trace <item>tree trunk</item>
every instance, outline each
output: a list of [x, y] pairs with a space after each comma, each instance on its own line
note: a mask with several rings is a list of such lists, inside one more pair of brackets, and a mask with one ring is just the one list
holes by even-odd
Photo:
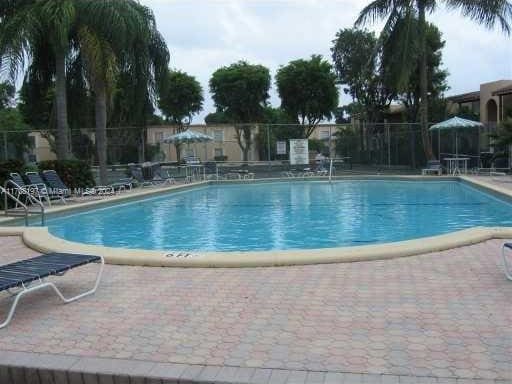
[[416, 169], [416, 140], [414, 130], [415, 125], [409, 124], [409, 141], [410, 149], [411, 163], [411, 167], [412, 169]]
[[[181, 143], [176, 143], [175, 145], [177, 164], [179, 165], [181, 161]], [[185, 131], [183, 127], [183, 125], [181, 121], [179, 122], [173, 121], [173, 123], [177, 125], [177, 132], [175, 133], [180, 133]]]
[[106, 102], [106, 86], [104, 81], [100, 80], [95, 80], [95, 112], [96, 134], [96, 145], [99, 167], [99, 174], [100, 184], [105, 185], [107, 184], [107, 144], [106, 123], [107, 119]]
[[243, 135], [245, 143], [245, 147], [243, 149], [243, 161], [246, 162], [248, 161], [248, 155], [250, 150], [252, 146], [251, 129], [251, 127], [244, 127], [243, 131]]
[[56, 155], [59, 160], [65, 160], [69, 158], [69, 141], [68, 137], [69, 131], [67, 113], [66, 77], [65, 60], [65, 56], [64, 52], [59, 52], [55, 54], [56, 66], [56, 118], [57, 124], [56, 147]]
[[434, 159], [428, 128], [428, 78], [427, 55], [426, 32], [426, 25], [425, 2], [424, 0], [418, 0], [420, 32], [420, 56], [421, 54], [420, 63], [420, 92], [421, 96], [420, 105], [420, 121], [422, 140], [424, 152], [428, 161]]

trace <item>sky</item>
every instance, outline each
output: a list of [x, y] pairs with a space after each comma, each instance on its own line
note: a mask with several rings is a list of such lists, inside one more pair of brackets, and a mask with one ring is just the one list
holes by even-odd
[[[267, 66], [274, 78], [277, 69], [292, 60], [309, 57], [313, 54], [320, 54], [330, 60], [330, 48], [338, 30], [351, 27], [359, 12], [370, 1], [366, 0], [140, 0], [154, 11], [159, 30], [167, 42], [171, 56], [170, 68], [184, 71], [196, 77], [204, 89], [205, 102], [203, 112], [194, 118], [193, 123], [203, 123], [205, 115], [215, 110], [208, 89], [209, 78], [215, 70], [240, 60]], [[500, 29], [490, 30], [462, 17], [458, 11], [449, 11], [442, 7], [429, 17], [429, 21], [437, 25], [446, 41], [443, 56], [444, 67], [449, 71], [448, 83], [450, 88], [446, 95], [450, 95], [478, 90], [481, 83], [504, 79], [512, 79], [512, 39], [502, 33]], [[276, 108], [280, 104], [273, 79], [270, 103]], [[378, 32], [381, 25], [375, 25], [368, 28]], [[341, 99], [340, 105], [350, 101], [346, 96]]]

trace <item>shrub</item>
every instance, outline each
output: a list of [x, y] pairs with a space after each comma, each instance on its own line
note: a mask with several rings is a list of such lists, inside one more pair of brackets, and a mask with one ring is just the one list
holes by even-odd
[[[16, 172], [22, 174], [25, 170], [24, 164], [22, 160], [11, 159], [13, 160], [0, 161], [0, 186], [4, 186], [5, 182], [9, 177], [9, 173]], [[0, 196], [0, 208], [4, 210], [4, 197], [2, 193]]]
[[49, 161], [41, 161], [39, 164], [40, 171], [47, 170], [55, 170], [65, 184], [72, 189], [82, 189], [96, 185], [95, 184], [94, 178], [90, 167], [88, 163], [80, 160], [51, 160]]
[[5, 182], [8, 178], [9, 177], [9, 173], [14, 172], [16, 172], [22, 174], [24, 171], [24, 164], [22, 160], [12, 159], [13, 160], [8, 160], [0, 162], [0, 185], [3, 186]]

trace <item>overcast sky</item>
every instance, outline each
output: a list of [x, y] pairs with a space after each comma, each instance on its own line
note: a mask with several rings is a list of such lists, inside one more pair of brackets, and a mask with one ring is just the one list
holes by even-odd
[[[171, 55], [170, 66], [195, 76], [202, 84], [205, 94], [204, 111], [194, 119], [194, 123], [202, 122], [206, 114], [213, 111], [214, 107], [208, 91], [208, 81], [212, 73], [218, 68], [243, 59], [251, 63], [266, 65], [274, 76], [276, 69], [294, 59], [306, 58], [313, 54], [320, 54], [330, 60], [330, 47], [337, 31], [343, 28], [351, 27], [359, 12], [369, 1], [364, 0], [140, 0], [154, 11], [159, 29], [168, 44]], [[499, 30], [490, 31], [462, 17], [458, 12], [449, 12], [441, 8], [429, 19], [440, 28], [446, 41], [443, 60], [450, 74], [448, 80], [450, 88], [448, 95], [478, 90], [479, 84], [500, 79], [512, 79], [512, 41]], [[273, 81], [271, 93], [271, 105], [278, 107], [279, 102]], [[345, 97], [341, 103], [349, 101]], [[374, 31], [380, 26], [373, 26]]]

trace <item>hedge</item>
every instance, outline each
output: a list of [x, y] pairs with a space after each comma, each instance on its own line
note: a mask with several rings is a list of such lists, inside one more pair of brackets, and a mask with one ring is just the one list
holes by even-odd
[[55, 170], [65, 184], [72, 189], [82, 189], [96, 185], [94, 179], [89, 163], [79, 160], [51, 160], [49, 161], [41, 161], [38, 165], [41, 172], [45, 170]]

